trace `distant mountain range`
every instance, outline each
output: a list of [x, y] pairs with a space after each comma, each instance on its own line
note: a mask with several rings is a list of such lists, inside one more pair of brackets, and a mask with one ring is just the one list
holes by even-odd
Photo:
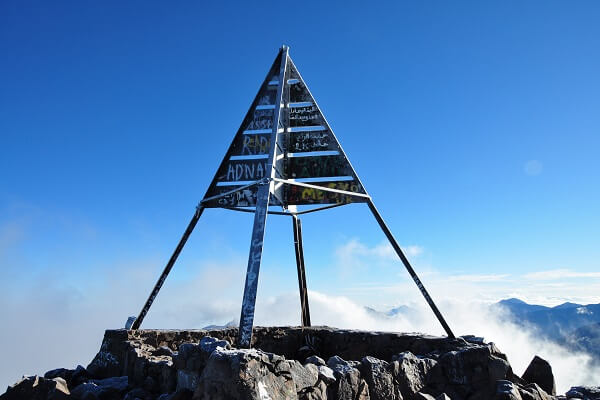
[[600, 363], [600, 304], [591, 304], [585, 305], [567, 302], [554, 307], [550, 307], [529, 304], [519, 299], [513, 298], [499, 301], [493, 306], [507, 311], [507, 318], [515, 324], [533, 329], [541, 336], [574, 350], [587, 352], [594, 357], [596, 363]]
[[[509, 321], [517, 325], [534, 331], [536, 335], [552, 341], [574, 351], [579, 351], [587, 353], [592, 356], [595, 363], [600, 364], [600, 304], [591, 304], [585, 305], [567, 302], [554, 307], [530, 304], [516, 298], [509, 298], [490, 305], [492, 310], [501, 311], [501, 315]], [[400, 306], [386, 311], [378, 311], [370, 307], [366, 307], [367, 312], [373, 316], [390, 318], [400, 314], [410, 318], [412, 313], [413, 317], [417, 311], [409, 306]]]

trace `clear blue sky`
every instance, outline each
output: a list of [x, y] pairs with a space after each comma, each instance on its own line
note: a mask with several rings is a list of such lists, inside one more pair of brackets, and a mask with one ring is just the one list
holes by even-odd
[[[473, 295], [489, 293], [498, 298], [532, 289], [537, 299], [573, 298], [598, 303], [600, 244], [600, 3], [594, 1], [392, 2], [375, 6], [362, 2], [239, 3], [197, 2], [4, 2], [0, 4], [0, 259], [4, 310], [58, 304], [65, 313], [76, 303], [107, 303], [115, 310], [99, 326], [120, 326], [127, 316], [137, 313], [203, 194], [280, 46], [285, 44], [366, 187], [401, 244], [410, 248], [409, 256], [438, 299], [451, 295], [452, 282], [469, 283]], [[365, 205], [354, 205], [304, 218], [305, 242], [309, 288], [325, 294], [352, 296], [361, 304], [384, 306], [420, 300], [418, 292], [380, 291], [408, 278], [383, 245], [384, 238]], [[233, 304], [240, 303], [252, 222], [251, 215], [208, 209], [164, 288], [173, 297], [176, 285], [204, 273], [204, 280], [235, 280]], [[290, 220], [269, 217], [259, 297], [297, 290]], [[224, 323], [216, 313], [186, 324]]]

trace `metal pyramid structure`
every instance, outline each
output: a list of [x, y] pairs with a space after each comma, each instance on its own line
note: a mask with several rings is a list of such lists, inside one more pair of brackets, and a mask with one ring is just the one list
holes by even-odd
[[[138, 329], [198, 220], [206, 208], [223, 208], [254, 213], [254, 221], [239, 328], [238, 346], [247, 348], [251, 345], [254, 311], [267, 214], [286, 215], [292, 218], [302, 314], [302, 326], [311, 326], [304, 263], [300, 215], [354, 203], [367, 203], [383, 231], [448, 335], [455, 337], [388, 228], [365, 189], [290, 56], [288, 47], [283, 45], [274, 61], [203, 198], [200, 202], [183, 236], [131, 329]], [[281, 211], [272, 210], [272, 206], [281, 207]]]
[[[261, 180], [273, 182], [269, 204], [282, 206], [286, 210], [289, 206], [313, 204], [336, 204], [366, 201], [368, 197], [357, 175], [349, 162], [338, 141], [285, 48], [280, 51], [232, 142], [205, 196], [204, 207], [256, 207]], [[341, 192], [322, 191], [321, 186], [330, 189], [335, 189]], [[342, 192], [352, 192], [349, 196]]]

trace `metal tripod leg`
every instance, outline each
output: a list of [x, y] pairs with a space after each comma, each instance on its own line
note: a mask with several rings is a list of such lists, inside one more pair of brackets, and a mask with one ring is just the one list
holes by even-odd
[[258, 188], [257, 201], [250, 250], [241, 313], [238, 337], [238, 347], [243, 348], [249, 348], [251, 344], [254, 314], [259, 272], [262, 255], [263, 244], [267, 213], [270, 195], [270, 184], [263, 184]]
[[310, 327], [311, 325], [306, 281], [304, 259], [303, 253], [302, 232], [301, 220], [295, 215], [292, 216], [293, 225], [295, 249], [297, 268], [298, 278], [302, 318], [302, 327]]
[[396, 240], [382, 218], [371, 199], [369, 199], [368, 204], [370, 209], [380, 226], [410, 275], [414, 281], [429, 305], [446, 332], [449, 338], [455, 338], [455, 336], [448, 325], [437, 307], [420, 280], [404, 254]]
[[158, 280], [151, 293], [138, 316], [131, 326], [131, 330], [137, 330], [140, 326], [148, 311], [159, 292], [167, 277], [189, 237], [203, 212], [204, 208], [203, 206], [198, 206], [182, 237], [179, 242], [179, 243]]

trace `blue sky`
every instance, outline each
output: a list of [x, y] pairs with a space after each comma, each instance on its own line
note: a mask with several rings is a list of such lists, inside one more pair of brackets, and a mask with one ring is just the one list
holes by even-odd
[[[367, 6], [365, 2], [238, 3], [66, 2], [2, 2], [0, 9], [0, 259], [3, 313], [30, 319], [25, 310], [36, 309], [62, 313], [73, 322], [103, 306], [108, 312], [95, 314], [96, 328], [119, 326], [139, 310], [203, 194], [280, 46], [285, 44], [366, 187], [435, 299], [474, 298], [490, 301], [513, 295], [551, 304], [567, 299], [597, 303], [600, 286], [600, 213], [600, 95], [600, 4], [593, 1], [393, 2]], [[308, 285], [311, 290], [382, 308], [422, 299], [400, 264], [392, 258], [376, 223], [365, 205], [353, 205], [303, 218]], [[223, 210], [206, 211], [147, 320], [161, 327], [186, 327], [237, 320], [253, 217]], [[291, 224], [287, 218], [269, 217], [259, 294], [263, 299], [297, 290]], [[211, 296], [231, 308], [221, 314], [218, 308], [195, 318], [175, 319], [208, 285], [218, 289]], [[181, 286], [196, 279], [205, 284], [175, 301]]]

